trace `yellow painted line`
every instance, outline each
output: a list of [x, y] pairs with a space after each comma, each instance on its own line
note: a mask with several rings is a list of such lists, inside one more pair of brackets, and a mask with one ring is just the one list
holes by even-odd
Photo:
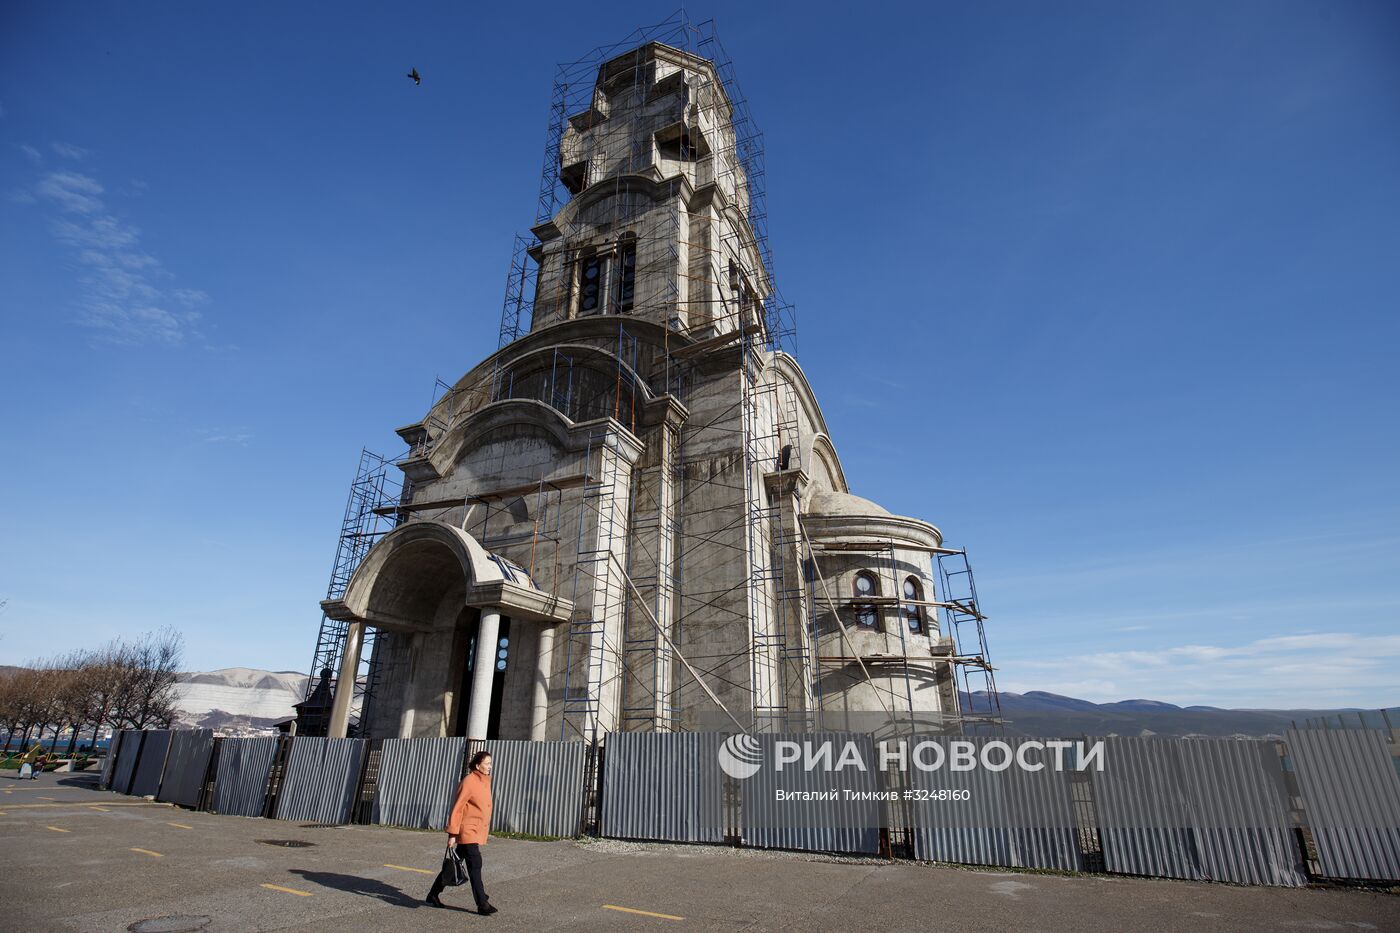
[[635, 909], [612, 905], [602, 905], [602, 908], [622, 912], [676, 921], [684, 921], [684, 917]]
[[108, 808], [100, 806], [94, 805], [90, 805], [88, 809], [100, 812], [112, 812]]
[[174, 827], [189, 830], [194, 828], [189, 825], [175, 822], [171, 822], [167, 821], [167, 825]]
[[134, 847], [130, 847], [129, 851], [137, 852], [140, 853], [155, 857], [163, 857], [163, 854], [147, 849]]
[[434, 875], [439, 873], [429, 870], [385, 863], [383, 867], [428, 875]]
[[308, 892], [267, 883], [262, 883], [261, 886], [265, 888], [299, 896], [312, 896], [312, 892]]
[[66, 833], [70, 832], [70, 830], [50, 825], [46, 826], [46, 828], [52, 831], [60, 833]]
[[55, 801], [59, 798], [57, 798], [47, 796], [39, 796], [38, 799], [44, 800]]
[[[8, 804], [2, 805], [7, 809], [59, 808], [68, 807], [87, 809], [99, 805], [85, 804], [80, 801], [34, 804]], [[107, 807], [165, 806], [161, 804], [141, 803], [106, 803], [100, 806]]]

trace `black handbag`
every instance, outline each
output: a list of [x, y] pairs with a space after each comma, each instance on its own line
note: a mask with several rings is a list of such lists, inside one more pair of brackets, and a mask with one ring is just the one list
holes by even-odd
[[464, 884], [468, 879], [467, 869], [464, 859], [457, 854], [453, 843], [448, 841], [440, 874], [440, 878], [445, 886], [458, 886]]

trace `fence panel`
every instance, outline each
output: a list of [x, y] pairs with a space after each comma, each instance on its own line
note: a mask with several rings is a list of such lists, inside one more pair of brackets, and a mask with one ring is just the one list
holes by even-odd
[[461, 778], [466, 747], [466, 738], [441, 738], [385, 739], [382, 744], [382, 754], [372, 820], [376, 823], [431, 829], [443, 829], [446, 824], [453, 796]]
[[293, 739], [279, 793], [276, 818], [331, 824], [345, 823], [349, 821], [361, 773], [365, 743], [359, 739], [297, 736]]
[[[940, 736], [926, 736], [909, 739], [909, 759], [906, 769], [913, 798], [909, 807], [915, 858], [950, 862], [1075, 871], [1084, 868], [1077, 841], [1070, 773], [1053, 767], [1055, 756], [1033, 746], [1038, 740], [1011, 738], [1002, 740], [974, 737], [962, 739]], [[987, 743], [1001, 740], [1007, 750], [994, 749], [987, 755], [994, 763], [1014, 762], [1020, 754], [1040, 770], [1024, 770], [1013, 764], [1001, 771], [979, 767], [954, 772], [951, 755], [954, 742], [971, 743], [979, 760]], [[922, 743], [934, 743], [942, 754], [921, 747]], [[1024, 753], [1020, 748], [1028, 743], [1034, 743]]]
[[172, 734], [170, 730], [152, 730], [146, 732], [142, 743], [140, 756], [135, 768], [130, 793], [135, 796], [155, 796], [159, 790], [164, 772]]
[[268, 778], [278, 750], [280, 740], [275, 737], [264, 738], [224, 739], [221, 743], [211, 810], [218, 813], [255, 817], [262, 815], [266, 801]]
[[1285, 740], [1297, 774], [1309, 826], [1312, 830], [1323, 875], [1334, 878], [1385, 881], [1400, 881], [1400, 780], [1386, 744], [1387, 734], [1378, 730], [1290, 730]]
[[723, 798], [723, 776], [718, 765], [718, 755], [724, 736], [717, 733], [618, 733], [609, 734], [604, 750], [600, 835], [613, 838], [719, 843], [724, 839]]
[[[852, 798], [847, 793], [873, 795], [881, 791], [874, 738], [868, 734], [825, 732], [737, 736], [735, 741], [748, 738], [757, 740], [761, 765], [750, 777], [740, 779], [743, 835], [744, 843], [758, 847], [851, 853], [878, 854], [883, 808], [876, 797]], [[781, 771], [776, 768], [778, 742], [795, 742], [815, 749], [830, 748], [831, 769], [821, 766], [808, 770], [802, 760], [788, 764]], [[849, 767], [833, 770], [842, 760], [849, 742], [865, 764], [865, 769]], [[778, 801], [779, 791], [798, 796]]]
[[543, 836], [570, 837], [577, 835], [582, 817], [584, 772], [587, 747], [583, 742], [552, 741], [548, 742], [491, 740], [484, 745], [493, 758], [492, 789], [493, 802], [492, 829]]
[[199, 805], [203, 782], [207, 771], [213, 747], [213, 735], [211, 730], [181, 730], [173, 733], [166, 763], [165, 775], [157, 795], [158, 800], [188, 807], [195, 807]]
[[1300, 853], [1288, 820], [1288, 802], [1281, 761], [1274, 742], [1226, 739], [1183, 739], [1174, 741], [1181, 752], [1194, 825], [1196, 848], [1204, 875], [1212, 880], [1261, 885], [1300, 886], [1306, 883]]
[[110, 789], [121, 794], [129, 794], [144, 734], [139, 730], [122, 730], [120, 747], [112, 778]]
[[122, 734], [121, 730], [115, 730], [112, 734], [102, 768], [100, 779], [100, 786], [104, 789], [110, 789], [114, 778], [114, 769], [119, 752]]
[[1105, 865], [1109, 872], [1197, 880], [1206, 880], [1191, 828], [1192, 822], [1181, 751], [1176, 740], [1119, 737], [1087, 740], [1105, 742], [1105, 770], [1091, 772], [1097, 807]]

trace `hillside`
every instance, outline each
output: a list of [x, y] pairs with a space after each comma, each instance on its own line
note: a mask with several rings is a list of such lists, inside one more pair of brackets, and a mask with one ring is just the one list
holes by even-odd
[[272, 728], [273, 724], [295, 714], [292, 706], [305, 696], [307, 676], [294, 672], [272, 672], [243, 668], [229, 668], [212, 671], [181, 674], [178, 707], [180, 711], [179, 726], [211, 728], [224, 732], [264, 731]]

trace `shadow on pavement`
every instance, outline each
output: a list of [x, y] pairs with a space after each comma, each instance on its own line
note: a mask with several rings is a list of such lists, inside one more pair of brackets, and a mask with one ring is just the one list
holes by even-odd
[[[422, 898], [409, 896], [399, 889], [381, 881], [343, 874], [299, 869], [289, 869], [290, 873], [297, 875], [312, 883], [332, 889], [376, 898], [386, 903], [409, 908], [416, 908], [425, 906]], [[448, 908], [460, 911], [464, 908]]]
[[65, 774], [58, 777], [55, 783], [59, 786], [93, 790], [98, 790], [99, 779], [98, 775], [79, 772], [69, 776]]

